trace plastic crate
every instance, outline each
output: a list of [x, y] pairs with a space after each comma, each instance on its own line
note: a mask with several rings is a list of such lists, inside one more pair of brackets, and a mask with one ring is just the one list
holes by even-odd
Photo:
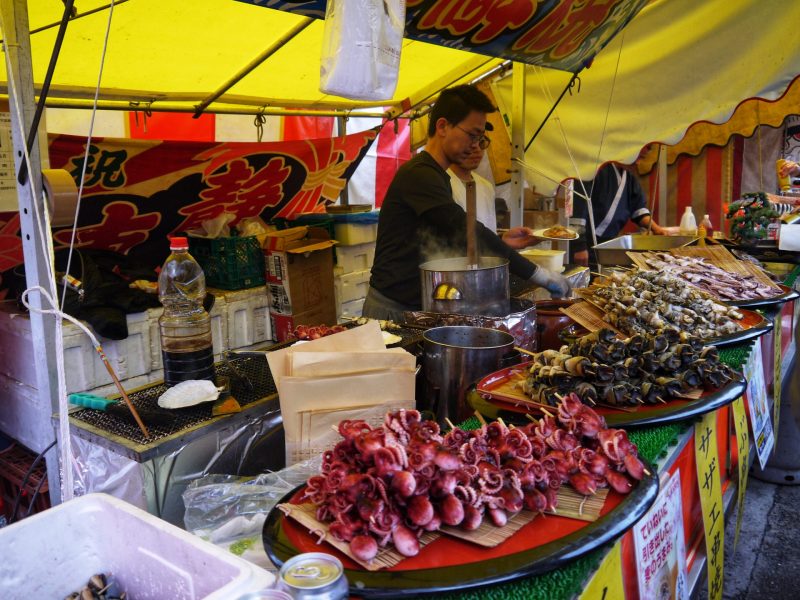
[[[0, 504], [4, 504], [4, 513], [8, 521], [22, 519], [27, 513], [34, 514], [50, 508], [50, 502], [46, 468], [44, 458], [39, 461], [22, 486], [26, 474], [36, 459], [36, 454], [19, 444], [13, 444], [0, 453]], [[16, 516], [11, 515], [17, 496], [19, 496], [19, 502]]]
[[189, 237], [189, 252], [196, 259], [203, 269], [207, 286], [229, 290], [236, 290], [259, 286], [265, 284], [265, 266], [263, 252], [258, 240], [255, 236], [206, 239], [204, 238]]
[[342, 246], [350, 246], [368, 243], [376, 241], [378, 225], [379, 211], [373, 211], [361, 213], [334, 215], [334, 237]]

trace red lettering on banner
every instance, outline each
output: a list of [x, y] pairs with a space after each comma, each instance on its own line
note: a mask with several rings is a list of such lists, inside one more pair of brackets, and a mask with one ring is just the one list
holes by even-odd
[[486, 43], [507, 31], [522, 27], [535, 13], [538, 0], [441, 0], [428, 9], [418, 20], [417, 27], [421, 30], [432, 29], [440, 31], [445, 30], [455, 37], [464, 36], [472, 30], [478, 29], [468, 40], [474, 44]]
[[21, 240], [19, 236], [20, 224], [20, 217], [18, 212], [12, 214], [7, 222], [0, 221], [0, 272], [10, 269], [24, 262], [23, 250]]
[[552, 58], [557, 59], [565, 58], [577, 49], [593, 31], [607, 19], [611, 11], [621, 0], [564, 0], [552, 9], [549, 14], [539, 21], [512, 44], [511, 50], [531, 54], [542, 54], [549, 51]]
[[[112, 250], [125, 255], [130, 249], [147, 240], [150, 231], [156, 227], [161, 220], [161, 215], [156, 212], [140, 214], [135, 204], [124, 201], [115, 201], [105, 206], [102, 210], [104, 217], [100, 223], [76, 229], [76, 247], [92, 247]], [[71, 230], [67, 229], [58, 232], [53, 236], [61, 245], [69, 245], [71, 238]]]
[[262, 168], [255, 172], [245, 159], [237, 158], [227, 163], [223, 172], [207, 176], [206, 182], [210, 187], [200, 192], [201, 201], [182, 208], [178, 213], [187, 217], [177, 230], [187, 230], [200, 227], [203, 221], [215, 218], [224, 212], [236, 213], [237, 220], [258, 215], [268, 206], [278, 206], [283, 196], [283, 184], [287, 179], [291, 171], [283, 158], [273, 158]]

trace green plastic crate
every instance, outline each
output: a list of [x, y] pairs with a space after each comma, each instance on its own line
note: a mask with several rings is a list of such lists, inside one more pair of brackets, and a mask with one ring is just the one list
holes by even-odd
[[263, 252], [256, 236], [247, 237], [229, 237], [212, 239], [189, 237], [189, 252], [198, 262], [203, 269], [207, 286], [217, 288], [229, 290], [236, 290], [265, 285], [265, 265]]

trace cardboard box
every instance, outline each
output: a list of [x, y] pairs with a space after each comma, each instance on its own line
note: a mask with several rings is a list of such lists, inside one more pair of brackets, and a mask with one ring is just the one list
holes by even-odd
[[269, 309], [273, 327], [273, 335], [278, 342], [285, 341], [293, 329], [299, 324], [316, 325], [322, 324], [331, 325], [336, 324], [336, 308], [334, 290], [333, 257], [333, 242], [325, 229], [311, 227], [300, 227], [268, 234], [265, 243], [270, 282], [268, 286], [270, 302]]

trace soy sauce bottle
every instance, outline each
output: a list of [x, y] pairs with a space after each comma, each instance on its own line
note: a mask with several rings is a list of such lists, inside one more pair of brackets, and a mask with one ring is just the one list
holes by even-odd
[[164, 308], [159, 324], [165, 384], [172, 385], [187, 380], [214, 379], [213, 351], [210, 316], [204, 308], [203, 303], [206, 293], [204, 272], [188, 251], [188, 241], [186, 237], [172, 237], [170, 241], [170, 254], [163, 265], [159, 277], [159, 298]]

